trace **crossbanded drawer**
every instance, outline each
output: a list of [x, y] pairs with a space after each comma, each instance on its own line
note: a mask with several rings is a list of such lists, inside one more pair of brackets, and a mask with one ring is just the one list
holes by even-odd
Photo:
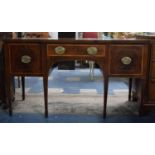
[[9, 44], [9, 52], [10, 68], [10, 72], [14, 74], [32, 74], [38, 74], [42, 72], [42, 58], [40, 44], [30, 44], [27, 43], [23, 44]]
[[81, 45], [80, 48], [83, 52], [83, 55], [89, 56], [87, 55], [92, 56], [94, 55], [99, 56], [105, 56], [105, 45], [92, 45], [94, 46], [88, 45]]
[[49, 44], [48, 43], [47, 48], [48, 56], [73, 56], [71, 55], [78, 56], [105, 56], [105, 46], [103, 45], [75, 45], [76, 44], [70, 45], [65, 45], [51, 44], [53, 45]]
[[110, 75], [125, 75], [130, 76], [135, 75], [133, 76], [143, 75], [145, 71], [146, 62], [147, 58], [147, 50], [145, 50], [145, 46], [143, 45], [110, 45], [109, 52], [109, 72]]

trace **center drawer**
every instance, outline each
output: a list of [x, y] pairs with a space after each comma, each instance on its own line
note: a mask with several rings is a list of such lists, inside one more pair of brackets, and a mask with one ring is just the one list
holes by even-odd
[[105, 45], [82, 45], [84, 44], [76, 45], [77, 44], [70, 45], [70, 44], [68, 45], [64, 44], [66, 45], [59, 44], [61, 45], [55, 44], [48, 44], [47, 47], [48, 56], [105, 56]]

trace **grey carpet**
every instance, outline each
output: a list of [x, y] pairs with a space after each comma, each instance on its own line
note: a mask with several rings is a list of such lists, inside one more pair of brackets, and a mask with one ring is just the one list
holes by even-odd
[[[103, 96], [92, 93], [75, 94], [66, 94], [52, 93], [54, 94], [49, 94], [48, 99], [49, 114], [59, 114], [88, 115], [102, 115], [103, 111]], [[121, 94], [111, 95], [113, 96], [108, 96], [107, 113], [109, 116], [116, 115], [138, 115], [138, 103], [133, 102], [129, 102], [127, 101], [128, 97], [128, 93], [119, 93]], [[13, 107], [14, 113], [44, 113], [44, 101], [43, 94], [37, 94], [39, 95], [33, 94], [28, 94], [26, 97], [25, 101], [21, 101], [21, 94], [17, 93], [16, 98], [16, 100]]]

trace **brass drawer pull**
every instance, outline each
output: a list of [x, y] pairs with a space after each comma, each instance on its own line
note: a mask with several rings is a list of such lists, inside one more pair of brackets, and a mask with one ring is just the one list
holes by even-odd
[[87, 53], [90, 55], [96, 55], [98, 51], [99, 50], [95, 47], [88, 47], [87, 49]]
[[61, 55], [65, 53], [66, 50], [63, 46], [59, 46], [55, 48], [55, 53]]
[[31, 62], [32, 58], [30, 56], [26, 55], [25, 55], [21, 57], [21, 62], [25, 64], [27, 64]]
[[132, 63], [132, 59], [131, 58], [126, 56], [126, 57], [121, 58], [121, 62], [125, 65], [130, 65]]

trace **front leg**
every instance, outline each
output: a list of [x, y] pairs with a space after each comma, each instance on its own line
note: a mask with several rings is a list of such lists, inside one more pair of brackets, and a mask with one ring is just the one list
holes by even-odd
[[44, 97], [45, 111], [45, 116], [47, 119], [48, 115], [48, 77], [46, 74], [43, 78], [44, 92]]

